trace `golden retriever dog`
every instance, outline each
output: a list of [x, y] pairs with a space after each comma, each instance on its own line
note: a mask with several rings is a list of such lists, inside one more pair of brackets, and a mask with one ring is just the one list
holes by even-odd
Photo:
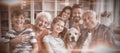
[[63, 40], [64, 40], [66, 48], [69, 50], [71, 51], [69, 52], [73, 52], [75, 47], [77, 44], [78, 40], [80, 36], [81, 35], [79, 30], [74, 27], [73, 27], [69, 29], [68, 30], [65, 35]]

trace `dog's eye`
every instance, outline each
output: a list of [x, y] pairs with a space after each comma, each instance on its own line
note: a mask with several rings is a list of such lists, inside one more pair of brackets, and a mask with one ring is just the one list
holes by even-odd
[[78, 35], [78, 33], [75, 33], [75, 35]]
[[71, 35], [71, 33], [68, 34]]

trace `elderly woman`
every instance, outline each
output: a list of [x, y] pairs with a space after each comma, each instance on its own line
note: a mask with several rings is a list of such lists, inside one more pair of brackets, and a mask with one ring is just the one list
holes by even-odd
[[33, 27], [34, 31], [36, 32], [36, 36], [38, 44], [38, 53], [44, 53], [43, 49], [44, 49], [43, 45], [42, 40], [44, 37], [45, 36], [49, 34], [49, 30], [47, 29], [50, 24], [52, 19], [51, 20], [51, 15], [47, 12], [41, 12], [39, 13], [38, 13], [36, 17], [35, 24]]
[[58, 16], [60, 16], [62, 20], [63, 19], [65, 22], [65, 26], [66, 28], [70, 28], [70, 23], [69, 25], [70, 21], [72, 12], [72, 8], [69, 6], [65, 6], [62, 10]]

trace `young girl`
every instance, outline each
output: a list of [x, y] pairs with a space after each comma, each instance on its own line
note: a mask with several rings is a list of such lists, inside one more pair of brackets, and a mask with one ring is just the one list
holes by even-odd
[[55, 18], [52, 23], [51, 28], [52, 33], [51, 34], [44, 37], [43, 40], [45, 47], [47, 51], [47, 53], [68, 53], [68, 52], [65, 47], [64, 44], [63, 40], [61, 39], [59, 33], [63, 31], [64, 27], [65, 24], [63, 20], [59, 18]]

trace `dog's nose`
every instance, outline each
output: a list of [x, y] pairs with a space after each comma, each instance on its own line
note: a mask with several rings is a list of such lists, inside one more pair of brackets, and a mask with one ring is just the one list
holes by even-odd
[[74, 40], [76, 38], [72, 36], [71, 39]]

